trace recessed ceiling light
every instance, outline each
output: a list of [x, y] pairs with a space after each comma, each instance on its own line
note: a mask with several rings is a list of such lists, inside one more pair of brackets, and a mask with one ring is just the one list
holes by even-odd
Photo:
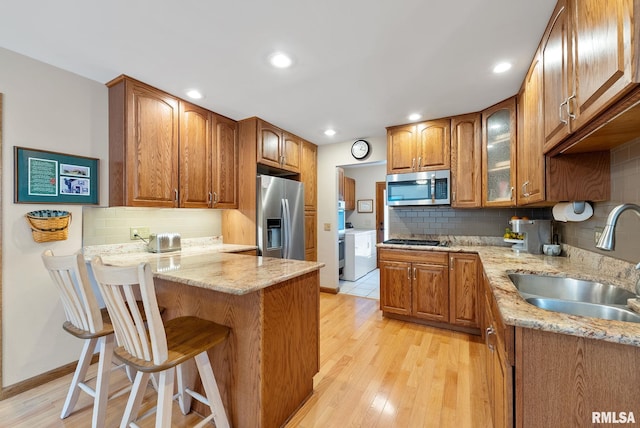
[[201, 99], [203, 98], [203, 94], [200, 91], [194, 89], [187, 91], [187, 93], [186, 93], [189, 98], [196, 99]]
[[421, 114], [415, 113], [411, 114], [408, 117], [410, 121], [413, 121], [418, 120], [422, 117]]
[[501, 62], [496, 65], [493, 70], [494, 73], [502, 73], [508, 71], [512, 66], [512, 64], [508, 62]]
[[336, 131], [332, 129], [328, 129], [324, 131], [324, 134], [327, 136], [334, 136], [336, 133]]
[[287, 68], [291, 66], [293, 62], [290, 56], [284, 53], [280, 52], [276, 52], [269, 57], [269, 62], [270, 60], [271, 65], [277, 68]]

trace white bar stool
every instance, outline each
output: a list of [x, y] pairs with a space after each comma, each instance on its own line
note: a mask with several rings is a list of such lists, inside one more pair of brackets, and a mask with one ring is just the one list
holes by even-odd
[[[171, 423], [174, 382], [174, 372], [178, 371], [178, 396], [182, 413], [188, 413], [192, 397], [208, 406], [213, 413], [196, 426], [201, 427], [213, 419], [217, 428], [228, 428], [229, 424], [211, 366], [207, 351], [225, 340], [229, 333], [229, 328], [207, 320], [191, 316], [179, 317], [163, 323], [158, 307], [152, 271], [148, 263], [124, 267], [104, 265], [100, 257], [95, 257], [90, 263], [114, 327], [119, 346], [115, 350], [116, 355], [123, 361], [137, 370], [136, 376], [120, 427], [125, 428], [135, 425], [149, 377], [153, 373], [159, 373], [156, 413], [156, 428], [170, 427]], [[205, 391], [205, 397], [185, 387], [181, 365], [194, 359]], [[142, 296], [143, 314], [135, 303], [135, 295]], [[148, 326], [146, 330], [143, 319], [146, 315]], [[149, 411], [139, 418], [148, 416]]]
[[[106, 311], [101, 312], [90, 284], [86, 265], [82, 253], [66, 256], [54, 256], [52, 250], [46, 250], [42, 255], [42, 260], [58, 290], [64, 309], [66, 320], [63, 324], [63, 329], [74, 336], [84, 340], [84, 345], [60, 416], [62, 420], [70, 415], [76, 404], [81, 390], [85, 392], [94, 398], [92, 421], [92, 428], [99, 428], [104, 426], [108, 396], [109, 382], [114, 345], [114, 338], [113, 329], [109, 321]], [[86, 376], [96, 345], [99, 349], [98, 369], [95, 389], [88, 386]]]

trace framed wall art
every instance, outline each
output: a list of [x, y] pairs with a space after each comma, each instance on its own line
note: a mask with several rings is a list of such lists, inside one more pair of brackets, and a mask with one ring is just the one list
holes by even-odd
[[14, 203], [45, 203], [97, 205], [99, 190], [98, 184], [99, 170], [99, 159], [15, 146], [14, 151]]
[[363, 199], [357, 201], [357, 211], [360, 213], [373, 213], [373, 200], [371, 199]]

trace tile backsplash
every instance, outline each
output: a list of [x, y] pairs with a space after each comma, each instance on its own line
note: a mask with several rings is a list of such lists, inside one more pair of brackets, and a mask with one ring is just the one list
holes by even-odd
[[631, 203], [640, 204], [640, 138], [611, 150], [611, 201], [594, 203], [594, 214], [588, 221], [560, 223], [560, 230], [565, 242], [573, 246], [605, 255], [618, 259], [634, 263], [640, 262], [640, 217], [630, 212], [624, 212], [619, 218], [616, 229], [615, 238], [615, 250], [610, 252], [602, 251], [595, 248], [595, 229], [604, 227], [609, 213], [613, 207], [623, 203]]
[[515, 208], [493, 209], [455, 209], [448, 206], [435, 206], [433, 207], [406, 207], [389, 209], [389, 226], [390, 236], [433, 235], [489, 236], [501, 237], [504, 233], [506, 227], [510, 227], [508, 222], [513, 215], [521, 217], [526, 216], [532, 219], [552, 219], [551, 208]]
[[135, 242], [130, 239], [130, 227], [148, 227], [151, 233], [171, 232], [180, 233], [183, 238], [213, 237], [221, 235], [221, 211], [212, 209], [185, 209], [153, 208], [113, 207], [106, 208], [84, 207], [83, 212], [83, 246], [109, 244], [128, 243]]

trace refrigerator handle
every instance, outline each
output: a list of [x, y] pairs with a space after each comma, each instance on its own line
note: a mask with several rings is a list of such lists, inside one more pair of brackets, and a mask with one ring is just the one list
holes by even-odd
[[283, 226], [283, 235], [282, 239], [283, 245], [283, 253], [282, 257], [287, 259], [291, 256], [289, 254], [290, 250], [290, 226], [291, 228], [290, 220], [290, 216], [288, 200], [283, 198], [281, 201], [282, 208]]

